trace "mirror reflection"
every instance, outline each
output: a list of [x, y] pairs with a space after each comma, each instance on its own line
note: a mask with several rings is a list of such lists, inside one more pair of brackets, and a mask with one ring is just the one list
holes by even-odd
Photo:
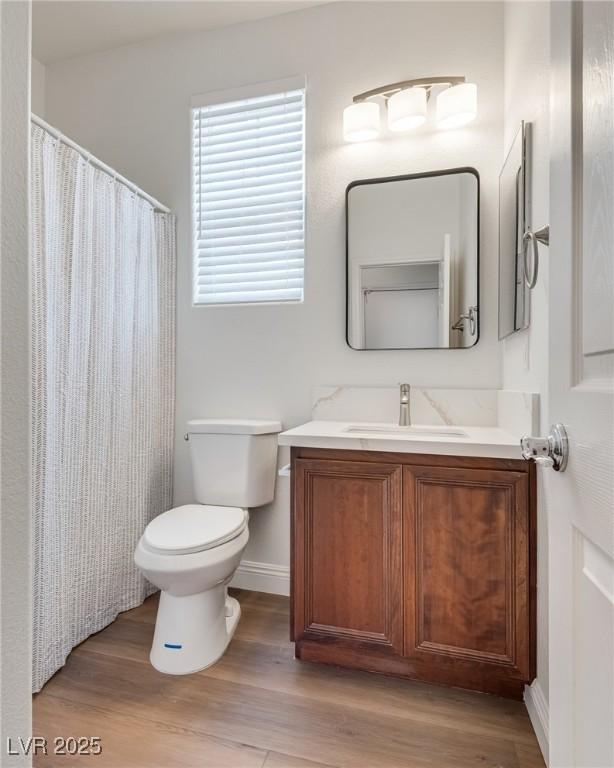
[[353, 349], [467, 348], [478, 341], [479, 179], [476, 171], [467, 168], [417, 175], [354, 182], [347, 189], [347, 342]]

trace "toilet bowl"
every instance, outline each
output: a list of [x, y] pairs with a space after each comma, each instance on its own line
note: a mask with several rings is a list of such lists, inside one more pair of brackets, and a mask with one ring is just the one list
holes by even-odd
[[138, 543], [134, 555], [135, 562], [147, 579], [161, 590], [150, 660], [155, 669], [168, 674], [188, 674], [210, 666], [222, 656], [233, 635], [240, 617], [239, 601], [227, 595], [227, 586], [239, 565], [249, 538], [249, 507], [259, 506], [273, 500], [277, 447], [276, 433], [282, 429], [278, 422], [263, 421], [209, 420], [188, 421], [188, 434], [197, 501], [202, 503], [179, 506], [163, 513], [150, 522]]
[[[153, 666], [160, 671], [172, 674], [186, 674], [209, 666], [220, 658], [233, 634], [240, 616], [238, 601], [227, 596], [226, 588], [238, 566], [249, 537], [247, 525], [248, 515], [244, 509], [189, 505], [170, 510], [152, 521], [138, 543], [135, 554], [135, 562], [149, 581], [162, 590], [150, 658]], [[236, 513], [224, 528], [225, 515], [231, 510]]]

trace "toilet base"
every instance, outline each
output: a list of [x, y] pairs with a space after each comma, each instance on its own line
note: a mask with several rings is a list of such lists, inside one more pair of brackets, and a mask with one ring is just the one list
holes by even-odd
[[228, 596], [225, 584], [221, 584], [203, 593], [185, 596], [175, 596], [163, 591], [161, 592], [150, 658], [151, 663], [158, 671], [168, 674], [180, 675], [193, 673], [210, 666], [220, 659], [233, 635], [241, 614], [240, 605], [236, 599]]

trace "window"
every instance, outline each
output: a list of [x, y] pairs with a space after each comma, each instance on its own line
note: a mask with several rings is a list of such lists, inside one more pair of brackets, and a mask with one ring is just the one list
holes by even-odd
[[304, 87], [285, 81], [276, 88], [272, 84], [256, 87], [260, 92], [241, 99], [229, 100], [213, 96], [195, 101], [193, 107], [194, 304], [213, 304], [303, 301], [304, 249]]

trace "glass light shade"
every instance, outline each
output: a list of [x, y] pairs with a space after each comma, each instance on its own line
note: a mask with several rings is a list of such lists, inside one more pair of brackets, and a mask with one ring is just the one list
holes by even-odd
[[462, 126], [472, 121], [477, 116], [477, 86], [472, 83], [463, 83], [448, 88], [437, 95], [437, 123], [440, 128], [454, 128]]
[[409, 131], [421, 125], [426, 121], [427, 107], [427, 91], [423, 88], [415, 87], [400, 91], [389, 98], [387, 103], [388, 115], [388, 126], [391, 131]]
[[378, 103], [370, 101], [363, 101], [354, 103], [344, 109], [343, 118], [343, 133], [345, 141], [356, 142], [367, 141], [375, 138], [379, 135], [380, 127], [380, 110]]

